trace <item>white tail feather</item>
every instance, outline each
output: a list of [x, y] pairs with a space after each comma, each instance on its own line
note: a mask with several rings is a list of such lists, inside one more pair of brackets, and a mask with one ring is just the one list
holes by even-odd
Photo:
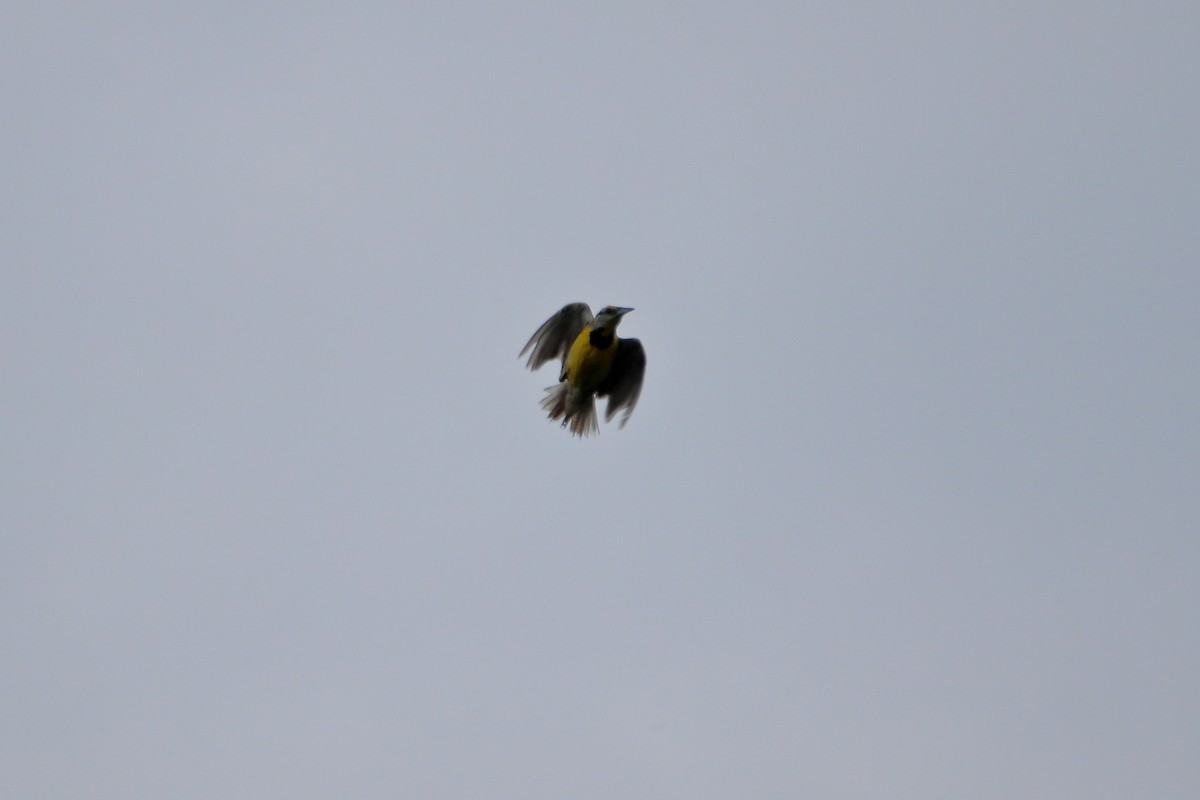
[[558, 384], [546, 388], [547, 396], [541, 401], [542, 408], [547, 411], [550, 419], [556, 421], [561, 420], [562, 427], [569, 429], [574, 436], [585, 437], [598, 432], [599, 426], [593, 394], [572, 387], [564, 381]]

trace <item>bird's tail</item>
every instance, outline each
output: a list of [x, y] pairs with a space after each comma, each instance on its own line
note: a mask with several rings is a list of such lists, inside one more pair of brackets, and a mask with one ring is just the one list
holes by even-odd
[[546, 388], [547, 395], [542, 401], [542, 408], [547, 411], [550, 419], [561, 422], [562, 427], [569, 428], [573, 435], [584, 437], [598, 432], [598, 421], [595, 404], [594, 394], [577, 389], [565, 381]]

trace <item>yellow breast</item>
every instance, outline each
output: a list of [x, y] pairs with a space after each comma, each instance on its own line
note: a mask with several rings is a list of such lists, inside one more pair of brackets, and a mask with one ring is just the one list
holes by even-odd
[[568, 353], [565, 367], [566, 379], [571, 386], [584, 389], [593, 389], [608, 375], [616, 350], [616, 337], [613, 336], [609, 345], [603, 348], [596, 347], [590, 342], [591, 326], [586, 326], [575, 340]]

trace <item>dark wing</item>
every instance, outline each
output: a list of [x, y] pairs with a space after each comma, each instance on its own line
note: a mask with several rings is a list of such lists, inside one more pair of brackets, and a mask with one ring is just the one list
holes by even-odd
[[565, 306], [543, 323], [532, 336], [519, 355], [523, 356], [532, 348], [527, 364], [528, 369], [537, 369], [548, 361], [565, 358], [572, 344], [584, 327], [592, 322], [593, 316], [587, 303], [573, 303]]
[[637, 402], [642, 387], [646, 363], [646, 355], [640, 339], [618, 339], [618, 345], [609, 374], [596, 390], [598, 396], [609, 396], [605, 416], [606, 422], [611, 420], [618, 410], [625, 408], [619, 426], [624, 427]]

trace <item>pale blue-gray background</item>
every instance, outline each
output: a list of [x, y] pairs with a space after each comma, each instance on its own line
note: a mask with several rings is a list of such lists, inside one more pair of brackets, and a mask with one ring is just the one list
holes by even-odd
[[[7, 798], [1179, 798], [1200, 797], [1200, 435], [1200, 102], [1200, 8], [1194, 3], [15, 3], [0, 13], [3, 494], [0, 510], [0, 794]], [[525, 373], [516, 352], [543, 319], [567, 301], [636, 306], [621, 330], [646, 342], [650, 372], [629, 427], [580, 443], [546, 421], [536, 404], [554, 372]]]

